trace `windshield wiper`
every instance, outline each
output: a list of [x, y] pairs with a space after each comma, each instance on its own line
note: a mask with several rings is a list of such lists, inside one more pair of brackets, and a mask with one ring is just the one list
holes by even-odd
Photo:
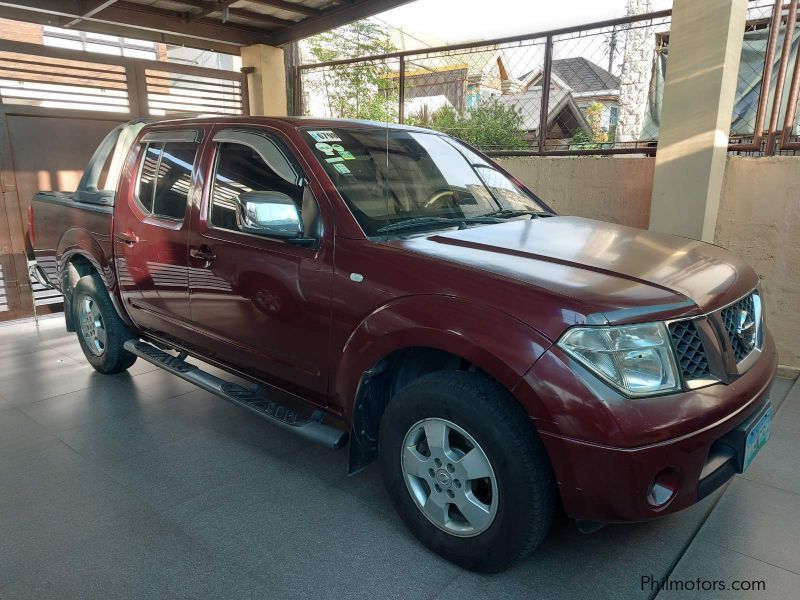
[[500, 218], [490, 215], [484, 215], [473, 217], [435, 217], [431, 216], [411, 218], [384, 226], [376, 230], [379, 233], [386, 233], [404, 230], [428, 227], [432, 226], [443, 225], [451, 227], [456, 226], [460, 228], [469, 224], [493, 224], [501, 222]]
[[483, 217], [505, 219], [528, 215], [532, 218], [549, 217], [555, 216], [551, 213], [546, 211], [536, 211], [520, 209], [521, 210], [507, 209], [502, 209], [500, 210], [494, 211], [483, 216]]

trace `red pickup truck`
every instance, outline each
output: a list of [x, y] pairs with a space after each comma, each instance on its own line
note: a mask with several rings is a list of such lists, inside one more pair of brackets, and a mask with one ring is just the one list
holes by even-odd
[[[687, 508], [745, 469], [769, 435], [771, 412], [768, 395], [776, 369], [776, 349], [766, 326], [757, 274], [739, 258], [712, 244], [575, 217], [557, 216], [540, 198], [480, 152], [453, 138], [423, 129], [363, 122], [282, 118], [228, 118], [128, 124], [113, 131], [97, 150], [75, 194], [38, 193], [29, 216], [31, 250], [37, 260], [36, 276], [63, 292], [67, 329], [76, 332], [88, 361], [101, 373], [117, 373], [141, 358], [307, 438], [336, 449], [349, 444], [351, 474], [379, 457], [389, 494], [405, 524], [429, 548], [466, 568], [496, 572], [531, 551], [545, 538], [558, 505], [587, 532], [605, 523], [647, 520]], [[231, 379], [217, 377], [186, 360], [189, 355], [221, 368]]]

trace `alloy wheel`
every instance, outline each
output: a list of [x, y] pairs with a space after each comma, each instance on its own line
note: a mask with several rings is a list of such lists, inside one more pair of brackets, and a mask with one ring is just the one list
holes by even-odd
[[420, 511], [438, 528], [450, 534], [461, 537], [472, 537], [478, 535], [490, 527], [496, 515], [498, 506], [498, 487], [494, 471], [485, 452], [471, 435], [453, 422], [438, 418], [428, 418], [418, 422], [411, 427], [405, 436], [401, 452], [401, 466], [407, 489]]
[[105, 352], [107, 341], [107, 333], [102, 315], [96, 301], [91, 296], [85, 296], [80, 300], [79, 309], [80, 333], [89, 350], [96, 356], [100, 356]]

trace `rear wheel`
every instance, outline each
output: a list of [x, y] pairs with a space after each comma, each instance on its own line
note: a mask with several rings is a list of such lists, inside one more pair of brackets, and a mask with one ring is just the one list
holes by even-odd
[[528, 416], [503, 387], [483, 374], [457, 371], [442, 371], [425, 376], [402, 389], [391, 401], [383, 418], [380, 437], [380, 453], [385, 482], [398, 513], [412, 532], [429, 548], [451, 561], [471, 570], [497, 572], [533, 551], [549, 531], [556, 507], [556, 490], [548, 458]]
[[107, 374], [120, 373], [133, 365], [137, 357], [123, 348], [124, 342], [136, 336], [120, 319], [104, 285], [96, 273], [80, 277], [73, 291], [72, 298], [73, 321], [76, 326], [78, 338], [82, 349], [88, 361], [97, 371]]

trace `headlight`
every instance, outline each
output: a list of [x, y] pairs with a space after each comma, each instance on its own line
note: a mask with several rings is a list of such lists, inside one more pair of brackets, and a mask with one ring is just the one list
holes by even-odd
[[680, 383], [667, 329], [663, 323], [648, 323], [614, 327], [576, 327], [566, 331], [557, 345], [604, 380], [628, 395], [639, 396], [680, 390]]

